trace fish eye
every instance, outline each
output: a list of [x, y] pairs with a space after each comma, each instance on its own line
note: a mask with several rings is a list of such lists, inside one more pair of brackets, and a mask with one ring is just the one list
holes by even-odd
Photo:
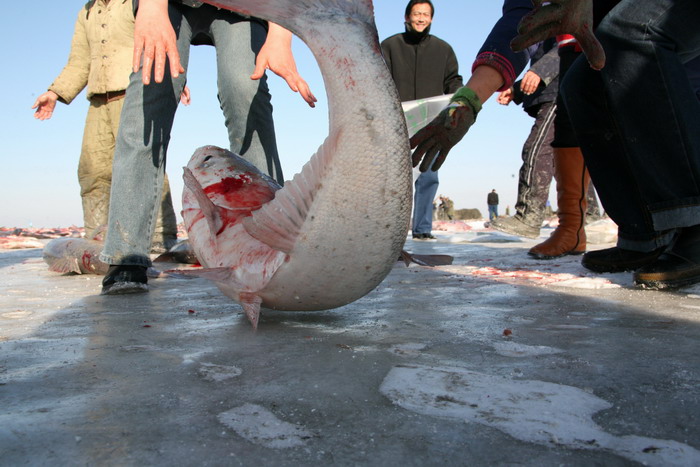
[[210, 158], [211, 160], [213, 156], [211, 155], [206, 156], [203, 160], [203, 162], [206, 162], [210, 160]]

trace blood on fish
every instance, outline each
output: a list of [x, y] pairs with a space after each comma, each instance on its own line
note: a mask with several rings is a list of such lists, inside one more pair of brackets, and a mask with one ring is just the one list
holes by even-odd
[[91, 270], [91, 264], [92, 256], [89, 252], [85, 252], [82, 257], [81, 259], [83, 265], [86, 270]]
[[274, 198], [274, 193], [269, 186], [253, 183], [253, 179], [252, 174], [244, 173], [233, 177], [227, 177], [216, 183], [203, 188], [206, 195], [219, 195], [223, 196], [229, 206], [257, 208]]

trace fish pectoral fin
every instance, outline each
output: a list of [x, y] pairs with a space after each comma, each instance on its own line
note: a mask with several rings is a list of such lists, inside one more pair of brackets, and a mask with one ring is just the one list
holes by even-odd
[[223, 220], [220, 211], [220, 207], [216, 206], [206, 194], [201, 185], [189, 168], [183, 167], [183, 180], [186, 187], [191, 191], [198, 203], [201, 211], [205, 218], [211, 234], [212, 240], [216, 241], [216, 235], [220, 232], [223, 227]]
[[403, 260], [408, 267], [411, 262], [424, 266], [430, 266], [432, 267], [437, 266], [452, 265], [454, 258], [449, 255], [427, 255], [413, 254], [406, 251], [402, 250], [399, 260]]
[[293, 180], [286, 182], [284, 186], [275, 193], [275, 198], [243, 220], [244, 227], [249, 234], [261, 242], [277, 250], [287, 253], [291, 252], [299, 236], [302, 226], [306, 220], [316, 195], [329, 168], [336, 150], [341, 131], [339, 130], [331, 133], [308, 162], [303, 166], [302, 171], [294, 176]]
[[77, 258], [61, 258], [49, 264], [49, 271], [64, 274], [74, 273], [75, 274], [83, 274], [79, 266]]
[[253, 293], [240, 293], [239, 296], [239, 300], [244, 310], [246, 316], [254, 329], [257, 329], [260, 314], [260, 310], [262, 302], [262, 298], [257, 295]]

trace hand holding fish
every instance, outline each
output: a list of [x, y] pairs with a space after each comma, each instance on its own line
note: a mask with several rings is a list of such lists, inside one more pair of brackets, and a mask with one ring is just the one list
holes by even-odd
[[520, 51], [531, 45], [559, 34], [570, 34], [574, 36], [581, 46], [592, 68], [599, 70], [605, 65], [605, 52], [593, 33], [593, 27], [592, 0], [551, 0], [546, 2], [542, 0], [532, 0], [535, 7], [532, 12], [522, 18], [518, 28], [519, 35], [511, 42], [511, 46], [514, 51]]
[[55, 92], [51, 91], [47, 91], [38, 97], [32, 107], [32, 109], [36, 109], [34, 116], [37, 119], [41, 120], [45, 120], [50, 119], [52, 115], [55, 108], [56, 102], [58, 100], [58, 96]]
[[295, 92], [299, 92], [303, 99], [308, 103], [310, 107], [315, 107], [316, 97], [312, 94], [308, 85], [304, 79], [299, 75], [291, 49], [292, 33], [278, 25], [270, 22], [267, 38], [257, 57], [255, 69], [250, 79], [260, 79], [263, 75], [266, 69], [269, 69], [286, 81], [290, 88]]
[[414, 168], [420, 163], [419, 171], [424, 172], [430, 169], [434, 171], [438, 170], [444, 162], [449, 152], [464, 136], [475, 121], [477, 115], [481, 108], [481, 103], [475, 92], [467, 87], [463, 87], [454, 94], [449, 105], [439, 113], [435, 119], [413, 136], [410, 140], [411, 148], [416, 148], [412, 157], [412, 161]]
[[175, 32], [170, 22], [168, 12], [168, 0], [141, 0], [135, 21], [134, 40], [133, 71], [138, 72], [140, 65], [142, 69], [142, 80], [145, 85], [150, 83], [152, 71], [156, 83], [162, 82], [164, 78], [166, 57], [169, 61], [170, 75], [175, 78], [185, 71], [181, 64], [176, 42]]

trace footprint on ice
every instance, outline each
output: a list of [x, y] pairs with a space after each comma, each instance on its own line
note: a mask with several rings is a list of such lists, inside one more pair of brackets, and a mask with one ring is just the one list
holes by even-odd
[[562, 350], [545, 346], [530, 346], [513, 342], [500, 342], [494, 344], [494, 348], [499, 355], [510, 357], [526, 357], [555, 354], [563, 352]]
[[279, 420], [274, 414], [263, 407], [252, 404], [246, 404], [222, 413], [218, 415], [219, 421], [236, 432], [241, 437], [253, 443], [276, 449], [297, 447], [305, 444], [306, 440], [312, 437], [314, 434], [300, 426]]
[[243, 372], [240, 368], [233, 366], [226, 366], [207, 363], [202, 363], [198, 371], [199, 375], [203, 377], [206, 381], [219, 382], [239, 376]]
[[575, 387], [533, 380], [518, 380], [479, 373], [456, 367], [396, 366], [387, 374], [379, 390], [396, 405], [419, 414], [460, 419], [470, 423], [478, 423], [495, 428], [519, 440], [544, 445], [557, 445], [574, 449], [603, 450], [648, 465], [700, 465], [700, 451], [690, 446], [674, 441], [631, 436], [615, 436], [606, 432], [591, 419], [596, 412], [612, 407], [610, 403]]

